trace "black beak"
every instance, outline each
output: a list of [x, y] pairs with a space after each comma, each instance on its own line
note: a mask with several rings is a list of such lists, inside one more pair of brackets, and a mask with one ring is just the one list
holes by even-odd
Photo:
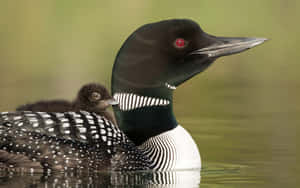
[[215, 58], [229, 55], [239, 53], [254, 47], [266, 41], [268, 39], [262, 38], [243, 38], [231, 37], [233, 38], [227, 37], [216, 37], [208, 35], [210, 41], [208, 46], [201, 48], [190, 53], [190, 55], [206, 55], [210, 58]]

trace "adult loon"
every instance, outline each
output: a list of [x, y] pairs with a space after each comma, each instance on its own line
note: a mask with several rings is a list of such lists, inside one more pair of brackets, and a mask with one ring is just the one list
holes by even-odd
[[[0, 160], [3, 164], [15, 166], [33, 166], [33, 162], [45, 169], [60, 170], [75, 169], [109, 170], [144, 170], [149, 169], [161, 171], [182, 169], [201, 168], [201, 159], [196, 145], [189, 133], [177, 123], [173, 113], [173, 90], [185, 81], [203, 71], [219, 57], [241, 52], [264, 42], [264, 38], [235, 38], [215, 37], [204, 32], [196, 22], [185, 19], [173, 19], [145, 25], [136, 30], [125, 42], [118, 53], [114, 64], [112, 76], [112, 94], [119, 103], [119, 107], [114, 107], [119, 128], [97, 114], [84, 111], [78, 112], [55, 113], [35, 112], [3, 112], [0, 116]], [[26, 162], [13, 164], [13, 157], [26, 158]]]
[[106, 109], [112, 105], [116, 105], [117, 101], [110, 95], [107, 89], [103, 85], [96, 83], [89, 83], [82, 86], [78, 92], [75, 100], [71, 102], [66, 100], [39, 101], [34, 103], [22, 105], [16, 108], [17, 111], [23, 111], [46, 112], [66, 112], [71, 111], [78, 112], [82, 110], [90, 112], [94, 112], [99, 115], [104, 117], [116, 125], [116, 121], [113, 115]]

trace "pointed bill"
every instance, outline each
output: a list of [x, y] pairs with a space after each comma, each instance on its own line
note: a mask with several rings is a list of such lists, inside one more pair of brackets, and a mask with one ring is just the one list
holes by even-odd
[[249, 49], [261, 44], [267, 40], [268, 39], [262, 38], [238, 38], [216, 37], [216, 41], [212, 44], [209, 46], [193, 51], [190, 55], [207, 55], [208, 57], [215, 58], [229, 55], [242, 52]]

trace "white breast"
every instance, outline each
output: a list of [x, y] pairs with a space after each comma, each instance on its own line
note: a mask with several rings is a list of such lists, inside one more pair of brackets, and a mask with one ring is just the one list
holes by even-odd
[[182, 127], [179, 124], [177, 127], [169, 131], [163, 133], [154, 137], [150, 138], [141, 145], [140, 144], [139, 148], [144, 151], [147, 156], [151, 159], [152, 163], [154, 169], [159, 171], [172, 170], [192, 169], [201, 168], [201, 160], [199, 152], [197, 146], [189, 133]]

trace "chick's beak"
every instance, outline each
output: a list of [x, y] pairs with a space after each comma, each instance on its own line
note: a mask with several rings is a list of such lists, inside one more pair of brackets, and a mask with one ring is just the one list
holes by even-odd
[[120, 103], [118, 101], [113, 98], [109, 99], [107, 99], [106, 102], [110, 105], [117, 105]]
[[109, 99], [102, 100], [98, 103], [97, 107], [103, 110], [104, 110], [112, 105], [117, 105], [118, 103], [119, 102], [112, 98]]

